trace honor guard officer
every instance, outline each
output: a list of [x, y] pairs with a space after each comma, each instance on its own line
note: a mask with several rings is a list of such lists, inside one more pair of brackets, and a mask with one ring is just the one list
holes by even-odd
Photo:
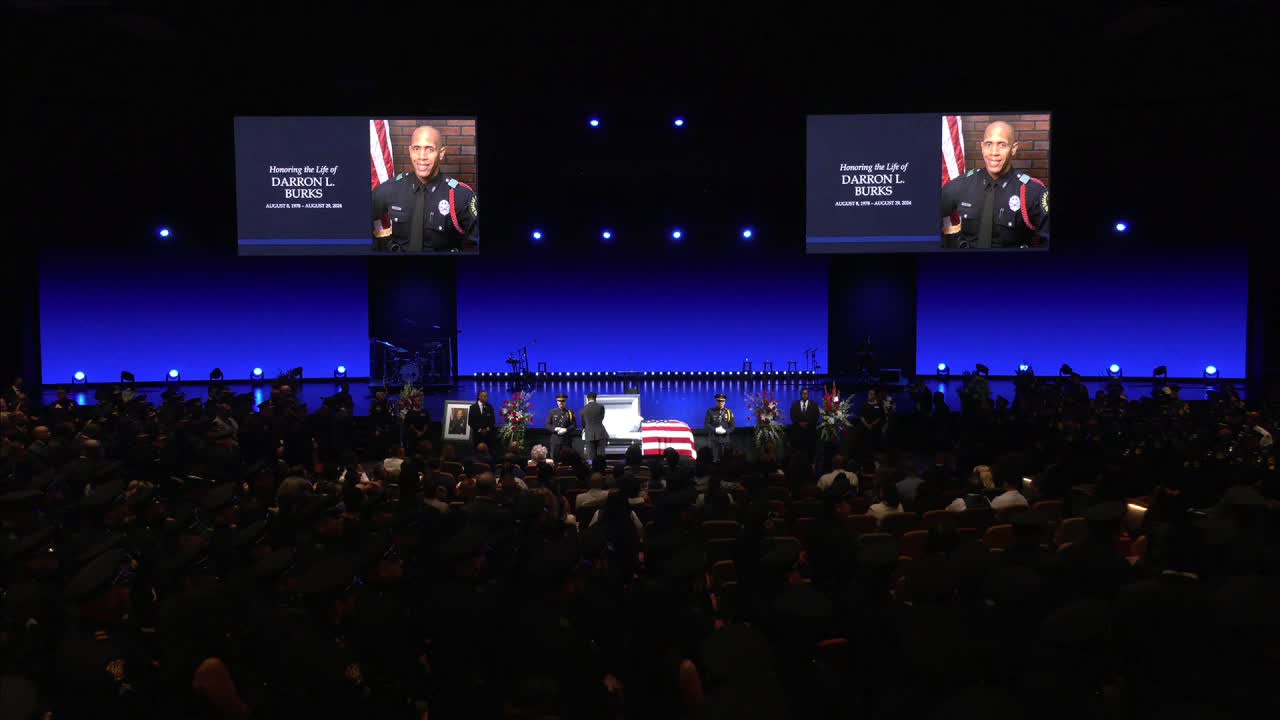
[[716, 406], [707, 410], [704, 420], [704, 426], [707, 431], [711, 448], [713, 462], [719, 463], [730, 446], [730, 437], [736, 426], [733, 412], [726, 407], [726, 396], [718, 393], [715, 397]]
[[373, 191], [372, 216], [375, 223], [376, 250], [384, 252], [453, 252], [476, 249], [479, 240], [477, 195], [468, 185], [442, 174], [441, 167], [447, 153], [438, 130], [428, 125], [414, 129], [409, 150], [412, 170], [377, 186]]
[[[1049, 241], [1049, 191], [1043, 182], [1013, 168], [1018, 148], [1016, 133], [1012, 126], [1002, 120], [987, 125], [982, 144], [983, 167], [973, 169], [942, 187], [943, 248], [1018, 248], [1046, 246]], [[959, 215], [959, 225], [952, 224], [955, 215]]]
[[576, 417], [572, 410], [566, 407], [568, 396], [562, 393], [556, 396], [557, 406], [549, 412], [546, 425], [551, 434], [549, 445], [550, 456], [554, 462], [559, 458], [561, 448], [572, 445], [572, 434], [577, 428]]

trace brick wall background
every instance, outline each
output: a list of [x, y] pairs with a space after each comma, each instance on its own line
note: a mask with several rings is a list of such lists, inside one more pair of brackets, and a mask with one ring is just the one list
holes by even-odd
[[395, 174], [410, 172], [409, 146], [413, 130], [420, 125], [429, 125], [438, 129], [442, 135], [444, 145], [447, 149], [446, 158], [442, 168], [444, 174], [465, 183], [478, 192], [478, 180], [476, 130], [475, 119], [434, 118], [430, 119], [394, 119], [388, 121]]
[[1049, 114], [1023, 114], [1019, 115], [961, 115], [961, 130], [964, 141], [965, 163], [966, 171], [982, 165], [981, 142], [986, 126], [995, 121], [1009, 122], [1017, 132], [1019, 149], [1014, 161], [1014, 167], [1049, 185], [1050, 157], [1049, 153], [1050, 119]]

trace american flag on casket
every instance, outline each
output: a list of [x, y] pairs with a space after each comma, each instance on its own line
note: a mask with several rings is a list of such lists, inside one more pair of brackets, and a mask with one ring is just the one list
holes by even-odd
[[686, 423], [673, 420], [644, 420], [641, 425], [641, 433], [643, 456], [662, 455], [665, 449], [669, 447], [675, 448], [681, 455], [696, 460], [697, 454], [692, 431]]

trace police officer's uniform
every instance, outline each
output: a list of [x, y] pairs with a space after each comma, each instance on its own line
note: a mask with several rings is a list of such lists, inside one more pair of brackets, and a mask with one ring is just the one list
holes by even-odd
[[479, 241], [477, 196], [470, 186], [440, 173], [424, 184], [412, 172], [399, 174], [395, 179], [378, 185], [373, 191], [372, 218], [389, 222], [389, 228], [377, 233], [375, 248], [383, 252], [444, 252], [476, 249]]
[[[728, 450], [731, 443], [730, 438], [736, 426], [733, 412], [727, 408], [713, 407], [707, 410], [704, 420], [704, 426], [707, 432], [714, 462], [719, 463], [722, 457]], [[719, 394], [714, 397], [717, 401], [725, 399], [724, 394]], [[726, 431], [722, 434], [716, 432], [717, 428], [722, 428]]]
[[996, 180], [984, 169], [973, 169], [943, 186], [941, 214], [945, 218], [958, 213], [960, 221], [960, 232], [944, 235], [944, 248], [1011, 248], [1047, 246], [1049, 239], [1049, 192], [1043, 182], [1013, 168]]
[[[557, 461], [562, 447], [571, 446], [573, 434], [577, 427], [576, 417], [572, 410], [565, 407], [557, 407], [551, 409], [547, 418], [546, 427], [552, 433], [548, 444], [550, 456], [553, 461]], [[557, 401], [569, 399], [567, 395], [562, 393], [556, 397]], [[564, 433], [556, 432], [560, 428], [564, 428]]]

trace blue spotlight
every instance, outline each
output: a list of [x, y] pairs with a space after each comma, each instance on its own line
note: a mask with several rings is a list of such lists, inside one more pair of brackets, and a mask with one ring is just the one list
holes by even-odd
[[1218, 377], [1218, 368], [1214, 365], [1207, 365], [1204, 369], [1203, 373], [1205, 378], [1214, 378]]
[[1116, 232], [1123, 233], [1127, 231], [1128, 227], [1127, 223], [1121, 221], [1115, 223], [1114, 228]]
[[346, 366], [340, 364], [335, 368], [334, 375], [335, 378], [347, 378], [347, 370]]
[[749, 228], [744, 228], [741, 233], [741, 237], [744, 239], [751, 239], [753, 235], [753, 231]]
[[671, 234], [672, 239], [676, 240], [680, 240], [682, 237], [682, 231], [679, 229], [674, 229]]
[[592, 128], [596, 128], [600, 126], [600, 122], [599, 118], [594, 117], [589, 120], [589, 124]]
[[251, 372], [251, 376], [250, 379], [255, 383], [261, 382], [264, 378], [264, 374], [261, 367], [254, 367]]
[[158, 230], [159, 237], [164, 238], [169, 238], [171, 234], [170, 229], [163, 227]]
[[680, 117], [676, 117], [672, 123], [677, 127], [683, 127], [685, 123], [684, 119]]
[[179, 370], [175, 368], [168, 371], [166, 378], [166, 382], [180, 382], [180, 374]]
[[601, 232], [601, 238], [606, 241], [611, 240], [613, 236], [610, 230], [607, 229]]
[[534, 230], [532, 233], [532, 239], [535, 241], [541, 241], [543, 238], [543, 233], [539, 230]]
[[1031, 371], [1031, 367], [1028, 363], [1024, 362], [1018, 366], [1017, 373], [1019, 375], [1028, 375]]
[[76, 371], [73, 376], [73, 384], [84, 384], [86, 381], [86, 374], [82, 371]]
[[936, 367], [938, 375], [949, 375], [949, 369], [948, 365], [944, 362], [939, 362]]
[[1108, 377], [1122, 377], [1122, 369], [1120, 365], [1113, 362], [1107, 369], [1107, 373]]

